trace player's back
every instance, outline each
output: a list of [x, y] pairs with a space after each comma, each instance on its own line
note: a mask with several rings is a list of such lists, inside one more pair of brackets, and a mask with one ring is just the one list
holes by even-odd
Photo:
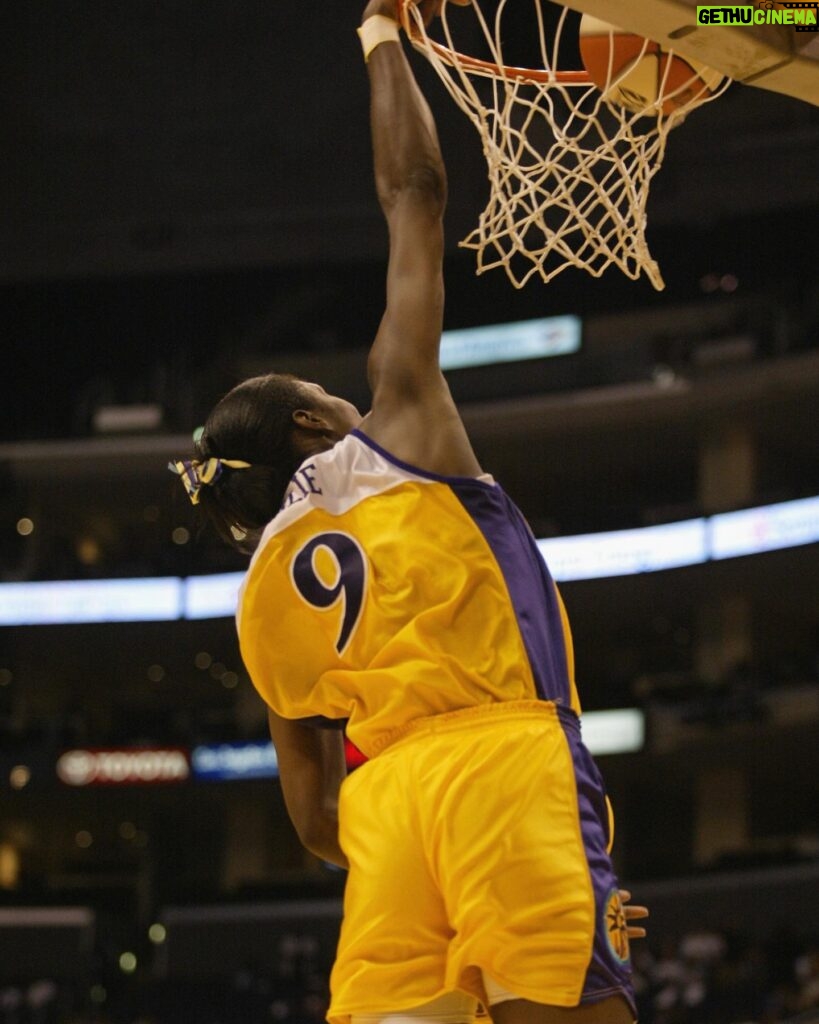
[[399, 462], [357, 430], [330, 450], [305, 461], [294, 476], [280, 512], [265, 531], [243, 587], [238, 620], [242, 653], [253, 681], [266, 701], [282, 716], [296, 718], [315, 716], [349, 719], [348, 734], [368, 756], [385, 747], [414, 720], [476, 705], [502, 701], [550, 700], [579, 711], [573, 680], [571, 638], [561, 601], [523, 517], [502, 489], [488, 478], [443, 478]]

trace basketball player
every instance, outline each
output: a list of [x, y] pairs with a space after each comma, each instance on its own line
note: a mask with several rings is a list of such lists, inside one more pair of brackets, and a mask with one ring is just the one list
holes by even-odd
[[[320, 857], [348, 868], [343, 925], [331, 981], [331, 1024], [467, 1024], [481, 1001], [497, 1024], [629, 1024], [635, 1019], [627, 942], [642, 908], [624, 908], [608, 854], [613, 829], [600, 776], [581, 740], [570, 631], [561, 600], [521, 514], [476, 459], [438, 364], [444, 299], [442, 267], [446, 179], [434, 123], [402, 50], [392, 0], [371, 0], [359, 29], [370, 78], [375, 180], [390, 237], [386, 306], [368, 361], [373, 406], [366, 416], [316, 384], [274, 374], [244, 382], [222, 399], [206, 421], [196, 461], [175, 464], [188, 490], [224, 537], [256, 548], [240, 597], [238, 625], [244, 664], [267, 705], [288, 810], [305, 845]], [[370, 760], [345, 780], [341, 734], [314, 725], [347, 721], [348, 735]]]

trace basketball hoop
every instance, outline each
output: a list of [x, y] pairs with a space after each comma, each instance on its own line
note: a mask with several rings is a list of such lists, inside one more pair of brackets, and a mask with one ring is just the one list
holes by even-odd
[[[523, 67], [504, 61], [503, 16], [508, 0], [498, 0], [491, 27], [477, 0], [450, 15], [448, 0], [443, 0], [436, 39], [429, 34], [414, 0], [398, 0], [403, 26], [414, 47], [426, 56], [454, 100], [478, 130], [487, 164], [491, 195], [475, 229], [459, 244], [477, 253], [477, 274], [501, 266], [518, 289], [536, 274], [546, 283], [571, 265], [598, 277], [612, 264], [633, 280], [643, 272], [658, 290], [665, 286], [645, 239], [646, 208], [651, 180], [662, 164], [668, 132], [698, 106], [723, 92], [731, 81], [717, 72], [688, 65], [681, 78], [682, 58], [648, 40], [637, 40], [637, 56], [630, 52], [627, 64], [618, 61], [617, 40], [635, 40], [609, 25], [607, 58], [592, 79], [588, 69], [560, 69], [568, 9], [561, 8], [554, 28], [547, 29], [542, 0], [531, 0], [535, 13], [531, 35], [539, 50], [539, 66]], [[479, 23], [485, 57], [470, 56], [459, 49], [454, 38], [455, 21], [463, 32], [465, 18]], [[636, 67], [644, 70], [643, 61], [652, 61], [658, 68], [650, 95], [633, 87]]]

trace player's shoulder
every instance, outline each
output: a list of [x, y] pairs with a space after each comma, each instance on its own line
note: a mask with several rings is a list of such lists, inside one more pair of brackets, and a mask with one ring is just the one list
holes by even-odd
[[391, 461], [388, 455], [362, 434], [353, 432], [326, 451], [309, 456], [296, 469], [286, 489], [280, 510], [264, 530], [251, 567], [273, 538], [286, 534], [297, 533], [313, 512], [323, 512], [339, 518], [366, 499], [384, 492], [412, 475], [410, 469]]

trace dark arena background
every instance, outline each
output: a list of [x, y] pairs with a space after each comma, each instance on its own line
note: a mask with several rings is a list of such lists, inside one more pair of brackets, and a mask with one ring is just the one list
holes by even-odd
[[[297, 371], [366, 406], [363, 361], [383, 307], [386, 236], [370, 170], [367, 84], [353, 3], [32, 2], [7, 8], [0, 40], [3, 219], [0, 223], [0, 328], [4, 369], [0, 453], [0, 1024], [317, 1024], [322, 1021], [345, 878], [301, 850], [284, 809], [262, 707], [241, 667], [230, 609], [242, 560], [202, 533], [167, 460], [189, 454], [191, 433], [215, 399], [241, 377], [267, 368]], [[595, 534], [555, 568], [574, 628], [578, 680], [586, 712], [629, 711], [599, 722], [613, 752], [598, 754], [617, 817], [615, 858], [620, 878], [651, 911], [649, 937], [632, 946], [642, 1024], [763, 1024], [819, 1017], [819, 108], [738, 84], [673, 132], [649, 204], [649, 241], [668, 285], [662, 294], [609, 270], [599, 281], [575, 270], [515, 292], [500, 270], [476, 278], [473, 255], [457, 249], [485, 202], [485, 167], [476, 135], [418, 54], [411, 58], [436, 115], [449, 174], [446, 330], [573, 316], [580, 344], [559, 356], [452, 370], [449, 377], [482, 464], [505, 485], [555, 558], [566, 538]]]

